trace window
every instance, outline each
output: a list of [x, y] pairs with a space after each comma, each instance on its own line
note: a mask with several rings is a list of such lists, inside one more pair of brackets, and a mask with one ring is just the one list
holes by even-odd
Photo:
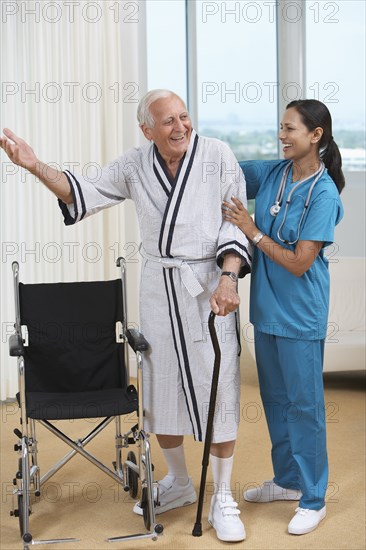
[[204, 135], [215, 137], [227, 142], [239, 160], [275, 158], [278, 154], [277, 89], [277, 59], [275, 3], [247, 2], [217, 2], [196, 0], [197, 48], [197, 64], [198, 132]]
[[365, 123], [365, 53], [366, 49], [364, 28], [365, 20], [365, 2], [357, 0], [338, 0], [333, 2], [323, 1], [309, 2], [306, 14], [306, 64], [308, 97], [318, 99], [326, 104], [331, 113], [333, 122], [333, 133], [335, 140], [340, 148], [343, 161], [343, 168], [347, 171], [364, 171], [366, 166]]
[[147, 47], [148, 89], [165, 88], [175, 92], [187, 102], [186, 65], [186, 6], [184, 0], [175, 0], [171, 2], [164, 0], [149, 0], [146, 4], [147, 30]]

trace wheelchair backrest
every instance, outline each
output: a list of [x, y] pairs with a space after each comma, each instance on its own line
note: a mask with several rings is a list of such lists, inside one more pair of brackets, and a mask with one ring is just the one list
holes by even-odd
[[123, 388], [126, 384], [126, 369], [124, 363], [124, 343], [116, 342], [116, 323], [123, 322], [122, 296], [121, 279], [109, 281], [36, 284], [19, 284], [20, 319], [22, 326], [26, 325], [28, 334], [28, 344], [25, 348], [25, 369], [26, 391], [39, 392], [75, 392], [117, 388]]

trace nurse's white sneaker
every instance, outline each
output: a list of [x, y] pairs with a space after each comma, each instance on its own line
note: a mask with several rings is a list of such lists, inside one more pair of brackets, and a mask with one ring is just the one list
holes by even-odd
[[231, 495], [232, 494], [218, 493], [212, 496], [210, 510], [208, 518], [209, 523], [213, 526], [216, 531], [217, 538], [222, 541], [231, 542], [236, 542], [245, 540], [246, 534], [243, 522], [239, 518], [240, 513], [237, 502], [236, 503]]
[[322, 509], [318, 510], [305, 509], [300, 507], [296, 508], [296, 513], [291, 521], [288, 526], [288, 531], [290, 534], [299, 535], [306, 534], [316, 529], [318, 526], [321, 520], [325, 518], [326, 514], [326, 505]]
[[[186, 485], [182, 485], [178, 484], [175, 477], [170, 476], [166, 476], [163, 480], [159, 481], [159, 502], [155, 509], [155, 514], [160, 514], [172, 509], [192, 504], [192, 503], [196, 502], [197, 498], [195, 490], [193, 486], [191, 478], [189, 478]], [[133, 510], [137, 515], [142, 515], [143, 511], [139, 501], [134, 506]], [[156, 501], [156, 491], [154, 491], [154, 498]]]
[[300, 500], [302, 494], [300, 490], [295, 490], [283, 488], [276, 484], [273, 480], [269, 480], [264, 482], [261, 487], [251, 489], [244, 491], [243, 496], [245, 501], [252, 502], [260, 502], [258, 503], [270, 502], [279, 500], [283, 501], [296, 500]]

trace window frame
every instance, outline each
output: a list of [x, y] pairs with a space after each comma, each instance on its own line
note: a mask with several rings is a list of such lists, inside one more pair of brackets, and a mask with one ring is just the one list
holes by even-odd
[[[297, 5], [298, 12], [302, 14], [298, 21], [290, 21], [282, 16], [283, 6], [281, 2], [276, 2], [276, 47], [278, 92], [277, 97], [277, 128], [280, 123], [280, 118], [286, 107], [288, 101], [282, 92], [289, 83], [293, 82], [299, 85], [300, 89], [305, 91], [307, 73], [306, 68], [306, 0], [292, 0], [290, 4]], [[197, 15], [195, 3], [190, 0], [186, 0], [187, 64], [186, 70], [187, 76], [187, 89], [188, 107], [194, 127], [198, 127], [197, 46]], [[363, 181], [365, 177], [365, 171], [352, 171], [346, 170], [344, 173], [347, 181]], [[279, 158], [284, 158], [279, 147], [278, 154]]]

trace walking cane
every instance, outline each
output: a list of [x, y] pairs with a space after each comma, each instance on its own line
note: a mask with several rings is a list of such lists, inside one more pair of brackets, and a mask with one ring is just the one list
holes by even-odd
[[196, 537], [202, 536], [202, 524], [201, 522], [207, 472], [209, 461], [209, 455], [212, 437], [214, 417], [218, 383], [221, 358], [221, 352], [216, 333], [214, 324], [216, 315], [211, 310], [209, 317], [208, 323], [210, 335], [215, 355], [210, 396], [208, 418], [206, 432], [203, 455], [200, 488], [196, 520], [191, 534]]

